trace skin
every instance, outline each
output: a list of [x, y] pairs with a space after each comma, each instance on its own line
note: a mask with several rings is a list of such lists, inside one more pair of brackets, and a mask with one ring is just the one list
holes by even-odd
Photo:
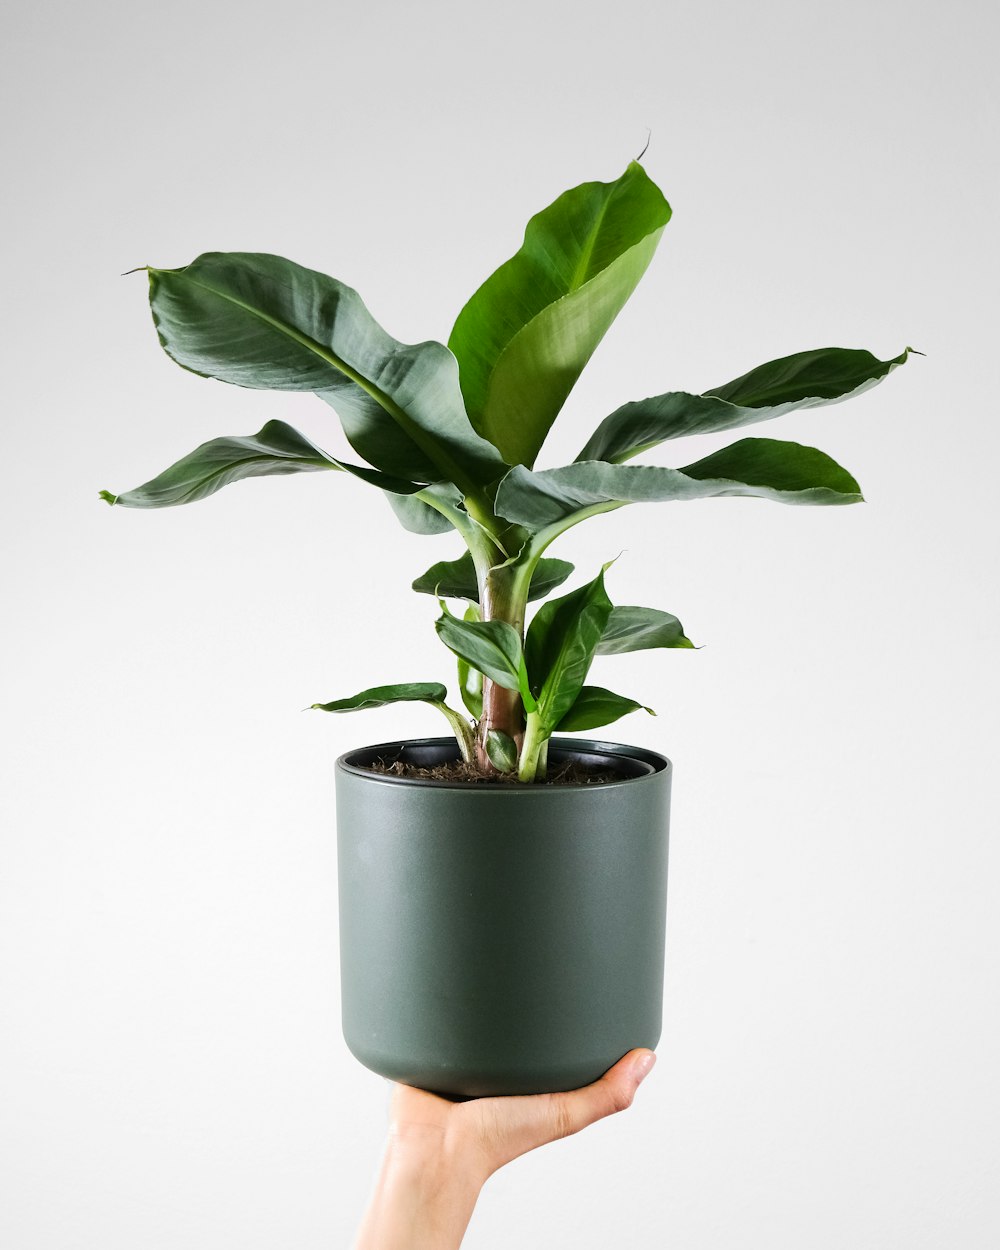
[[392, 1098], [388, 1140], [377, 1185], [354, 1250], [453, 1250], [460, 1246], [480, 1192], [487, 1179], [503, 1165], [537, 1147], [565, 1137], [630, 1106], [638, 1086], [653, 1066], [656, 1057], [651, 1050], [633, 1049], [593, 1085], [565, 1093], [478, 1099], [458, 1103], [408, 1086], [396, 1085]]

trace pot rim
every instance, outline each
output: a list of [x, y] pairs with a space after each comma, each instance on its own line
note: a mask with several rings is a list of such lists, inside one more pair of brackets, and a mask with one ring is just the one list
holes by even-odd
[[339, 756], [335, 762], [336, 771], [359, 777], [372, 784], [458, 791], [464, 794], [486, 793], [491, 795], [501, 792], [513, 795], [590, 791], [605, 792], [636, 784], [664, 773], [672, 774], [672, 763], [668, 758], [647, 748], [599, 740], [556, 737], [550, 739], [551, 748], [558, 753], [567, 754], [624, 757], [647, 767], [647, 771], [639, 775], [601, 783], [565, 783], [553, 788], [532, 783], [514, 784], [507, 782], [466, 782], [403, 777], [377, 773], [366, 767], [352, 762], [353, 757], [375, 753], [396, 754], [409, 747], [457, 746], [453, 738], [443, 736], [397, 740], [355, 748]]

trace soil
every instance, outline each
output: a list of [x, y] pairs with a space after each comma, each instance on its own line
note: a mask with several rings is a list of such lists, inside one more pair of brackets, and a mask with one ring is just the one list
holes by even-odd
[[549, 770], [545, 780], [528, 783], [521, 783], [514, 774], [488, 773], [477, 765], [458, 760], [450, 761], [431, 767], [419, 766], [396, 759], [390, 762], [377, 760], [369, 766], [372, 772], [409, 779], [455, 783], [529, 785], [596, 785], [623, 780], [623, 774], [609, 768], [589, 768], [574, 760], [569, 760]]

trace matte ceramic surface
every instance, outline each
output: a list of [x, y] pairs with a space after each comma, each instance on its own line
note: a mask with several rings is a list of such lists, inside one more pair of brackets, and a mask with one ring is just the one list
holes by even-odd
[[375, 746], [348, 753], [336, 762], [343, 1023], [346, 1042], [359, 1061], [384, 1077], [460, 1097], [571, 1089], [596, 1079], [633, 1046], [656, 1046], [661, 1028], [670, 777], [670, 761], [645, 749], [576, 740], [552, 740], [550, 766], [571, 754], [621, 770], [622, 780], [600, 785], [550, 786], [472, 785], [411, 781], [374, 774], [360, 766], [378, 757], [432, 763], [455, 757], [455, 740], [443, 738]]

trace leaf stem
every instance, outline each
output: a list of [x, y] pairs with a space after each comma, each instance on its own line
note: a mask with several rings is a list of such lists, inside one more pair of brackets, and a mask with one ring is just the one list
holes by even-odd
[[533, 782], [544, 778], [549, 732], [544, 726], [540, 714], [536, 712], [527, 714], [523, 743], [520, 755], [519, 778], [520, 782]]
[[475, 761], [475, 737], [470, 723], [458, 712], [443, 702], [436, 701], [431, 704], [443, 713], [448, 721], [455, 735], [463, 761], [470, 764]]

